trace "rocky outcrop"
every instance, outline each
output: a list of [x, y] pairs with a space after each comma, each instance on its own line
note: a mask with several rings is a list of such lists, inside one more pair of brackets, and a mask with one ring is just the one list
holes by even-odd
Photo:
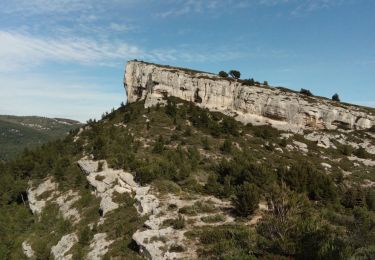
[[51, 252], [54, 257], [55, 260], [63, 260], [72, 259], [72, 255], [70, 254], [66, 255], [69, 251], [74, 245], [74, 244], [78, 242], [78, 238], [76, 234], [75, 233], [71, 233], [73, 234], [70, 234], [63, 236], [57, 244], [51, 248]]
[[30, 259], [33, 259], [35, 255], [35, 254], [30, 244], [26, 241], [25, 240], [22, 244], [22, 250], [26, 257]]
[[[29, 205], [30, 209], [32, 213], [37, 215], [41, 214], [42, 210], [46, 206], [46, 202], [52, 199], [54, 193], [57, 188], [57, 183], [53, 182], [51, 178], [48, 178], [38, 185], [36, 188], [30, 187], [27, 192]], [[41, 196], [47, 194], [47, 196], [43, 196], [46, 198], [40, 198]], [[28, 184], [31, 186], [31, 183]]]
[[106, 161], [102, 161], [103, 165], [103, 169], [98, 172], [98, 161], [94, 161], [87, 158], [83, 158], [77, 162], [83, 172], [87, 174], [86, 178], [94, 190], [95, 195], [101, 198], [100, 209], [103, 217], [107, 213], [119, 207], [118, 203], [117, 203], [112, 200], [115, 192], [122, 194], [123, 193], [135, 194], [136, 205], [135, 206], [140, 214], [143, 215], [151, 213], [154, 208], [158, 205], [158, 201], [155, 196], [149, 193], [150, 186], [141, 186], [134, 181], [134, 177], [129, 173], [122, 170], [115, 170], [108, 167]]
[[108, 252], [109, 246], [115, 241], [111, 240], [107, 241], [107, 234], [105, 233], [97, 233], [99, 234], [95, 234], [90, 244], [90, 251], [85, 259], [90, 260], [98, 260], [103, 259], [103, 256]]
[[145, 106], [151, 106], [163, 101], [163, 96], [171, 96], [193, 102], [197, 105], [213, 111], [219, 111], [232, 116], [239, 121], [256, 125], [269, 124], [279, 129], [297, 132], [306, 129], [366, 129], [375, 125], [375, 115], [365, 108], [334, 102], [327, 99], [315, 97], [309, 97], [285, 89], [273, 88], [262, 86], [245, 86], [242, 81], [226, 78], [222, 78], [216, 75], [179, 68], [164, 66], [137, 61], [129, 61], [126, 67], [124, 82], [129, 103], [139, 100], [145, 100]]
[[48, 203], [54, 203], [59, 206], [59, 210], [65, 220], [71, 220], [75, 224], [79, 222], [80, 218], [79, 213], [77, 209], [73, 207], [74, 203], [80, 199], [80, 195], [76, 192], [71, 190], [61, 193], [58, 189], [58, 184], [50, 177], [44, 180], [35, 188], [33, 188], [32, 182], [29, 183], [30, 187], [27, 192], [28, 196], [29, 206], [32, 213], [39, 216]]

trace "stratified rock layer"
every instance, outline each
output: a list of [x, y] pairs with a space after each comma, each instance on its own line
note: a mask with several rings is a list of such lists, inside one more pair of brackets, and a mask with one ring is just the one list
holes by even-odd
[[375, 125], [375, 115], [367, 109], [356, 106], [347, 105], [322, 98], [305, 96], [288, 90], [261, 86], [245, 86], [241, 81], [225, 78], [212, 74], [184, 69], [153, 64], [137, 61], [129, 61], [126, 67], [124, 82], [129, 103], [145, 99], [145, 106], [152, 106], [163, 101], [163, 96], [170, 96], [177, 97], [183, 100], [194, 102], [198, 105], [213, 111], [219, 111], [232, 116], [237, 120], [246, 123], [251, 123], [256, 125], [269, 124], [279, 129], [296, 132], [306, 129], [335, 129], [339, 128], [350, 129], [366, 129]]

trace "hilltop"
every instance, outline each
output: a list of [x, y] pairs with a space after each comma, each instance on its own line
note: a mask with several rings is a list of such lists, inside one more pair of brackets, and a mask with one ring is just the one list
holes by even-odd
[[44, 143], [60, 138], [65, 137], [69, 132], [71, 130], [81, 126], [80, 122], [68, 119], [58, 118], [51, 118], [32, 116], [22, 116], [0, 115], [0, 160], [6, 160], [14, 157], [26, 148], [33, 148]]
[[[233, 92], [227, 92], [220, 78], [217, 85], [203, 81], [210, 91], [204, 90], [201, 79], [195, 73], [190, 80], [177, 69], [177, 74], [132, 62], [134, 68], [127, 69], [125, 80], [130, 102], [109, 113], [105, 113], [100, 121], [91, 120], [79, 129], [71, 132], [64, 138], [25, 152], [15, 160], [0, 164], [0, 241], [0, 259], [21, 259], [27, 256], [32, 259], [255, 259], [370, 259], [375, 255], [375, 134], [371, 111], [350, 105], [322, 101], [331, 109], [337, 107], [338, 114], [343, 111], [348, 115], [363, 115], [362, 123], [349, 117], [340, 117], [346, 124], [334, 124], [328, 120], [322, 120], [323, 124], [312, 125], [288, 123], [287, 119], [271, 118], [262, 110], [257, 116], [265, 125], [244, 122], [235, 114], [213, 105], [224, 101], [232, 111], [239, 111], [239, 103], [232, 104]], [[258, 92], [265, 89], [247, 85], [248, 91]], [[234, 81], [230, 80], [233, 91], [243, 89]], [[213, 95], [200, 94], [198, 99], [194, 94], [198, 85], [201, 92]], [[317, 98], [312, 98], [308, 106], [315, 108]], [[294, 99], [309, 101], [295, 92]], [[281, 127], [273, 121], [282, 121], [282, 126], [293, 125], [289, 128]], [[184, 85], [186, 89], [181, 96], [179, 91]], [[214, 102], [215, 93], [221, 93]], [[276, 106], [274, 113], [282, 110]]]

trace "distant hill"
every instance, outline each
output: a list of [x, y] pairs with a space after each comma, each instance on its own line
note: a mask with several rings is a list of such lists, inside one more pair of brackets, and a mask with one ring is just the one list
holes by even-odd
[[25, 148], [31, 148], [36, 146], [58, 138], [63, 137], [71, 130], [81, 126], [80, 122], [68, 119], [58, 118], [51, 118], [32, 116], [22, 116], [0, 115], [0, 160], [4, 160], [12, 158]]

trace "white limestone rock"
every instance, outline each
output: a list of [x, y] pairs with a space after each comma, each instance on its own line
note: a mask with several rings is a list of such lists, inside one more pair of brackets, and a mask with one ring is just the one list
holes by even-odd
[[298, 149], [299, 150], [303, 152], [304, 153], [308, 153], [308, 148], [307, 144], [297, 141], [293, 141], [293, 143]]
[[269, 124], [279, 129], [300, 132], [305, 129], [336, 129], [340, 128], [359, 129], [367, 129], [375, 124], [375, 115], [360, 107], [345, 105], [325, 99], [314, 97], [309, 97], [293, 92], [275, 88], [248, 86], [242, 85], [239, 81], [232, 79], [225, 79], [213, 74], [188, 71], [183, 69], [157, 65], [136, 61], [129, 61], [126, 67], [124, 82], [129, 103], [139, 100], [146, 100], [145, 105], [149, 106], [161, 102], [166, 102], [161, 99], [164, 95], [177, 97], [187, 101], [195, 102], [199, 106], [207, 108], [213, 111], [218, 111], [236, 116], [234, 118], [244, 123], [252, 123], [256, 125]]
[[115, 241], [112, 240], [108, 241], [107, 238], [107, 234], [105, 233], [97, 233], [99, 234], [95, 234], [90, 244], [90, 250], [86, 258], [88, 260], [101, 260], [102, 258], [108, 251], [109, 246]]
[[69, 220], [71, 220], [74, 224], [78, 223], [80, 219], [80, 215], [77, 209], [73, 207], [73, 204], [80, 199], [78, 192], [74, 192], [70, 190], [65, 193], [59, 196], [54, 202], [55, 202], [59, 205], [59, 209], [64, 219]]
[[27, 258], [34, 258], [35, 254], [31, 246], [27, 241], [23, 241], [22, 246], [23, 253], [24, 253]]
[[[57, 189], [57, 183], [53, 182], [51, 178], [48, 178], [40, 184], [35, 188], [30, 187], [27, 191], [28, 200], [30, 209], [31, 210], [33, 214], [40, 215], [48, 200], [51, 200], [53, 196], [53, 191], [54, 193]], [[37, 198], [46, 192], [51, 192], [51, 193], [47, 198], [43, 199], [41, 199]], [[31, 183], [28, 184], [31, 186]]]
[[73, 258], [71, 254], [67, 255], [65, 254], [69, 252], [69, 251], [74, 245], [74, 244], [78, 242], [78, 238], [76, 234], [74, 233], [71, 234], [68, 234], [62, 237], [58, 243], [54, 246], [51, 248], [51, 252], [56, 260], [65, 260]]

